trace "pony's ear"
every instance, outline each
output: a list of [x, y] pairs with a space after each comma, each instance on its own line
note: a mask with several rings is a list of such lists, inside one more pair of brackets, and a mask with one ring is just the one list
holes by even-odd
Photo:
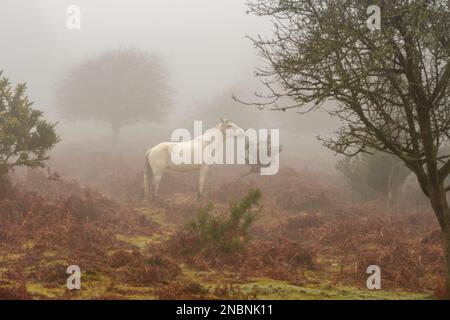
[[228, 119], [222, 118], [220, 119], [223, 124], [227, 123], [229, 121], [227, 120]]

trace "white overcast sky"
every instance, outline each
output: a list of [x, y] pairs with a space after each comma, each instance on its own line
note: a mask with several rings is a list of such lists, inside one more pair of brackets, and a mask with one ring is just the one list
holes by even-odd
[[[251, 76], [258, 57], [246, 35], [254, 35], [267, 33], [271, 26], [269, 21], [246, 13], [245, 0], [70, 0], [0, 0], [0, 69], [14, 81], [28, 81], [30, 89], [30, 94], [35, 101], [53, 115], [54, 90], [58, 81], [69, 67], [86, 56], [93, 56], [106, 49], [121, 46], [134, 46], [162, 55], [168, 65], [177, 103], [189, 105], [199, 103], [216, 95], [235, 83]], [[69, 5], [78, 5], [81, 9], [81, 30], [67, 30], [66, 25], [67, 15], [66, 10]]]

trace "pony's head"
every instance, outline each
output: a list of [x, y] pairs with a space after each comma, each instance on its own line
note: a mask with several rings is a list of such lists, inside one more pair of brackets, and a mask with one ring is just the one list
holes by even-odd
[[244, 134], [244, 130], [236, 124], [233, 122], [225, 118], [221, 118], [220, 121], [220, 122], [217, 126], [222, 133], [224, 134], [228, 132], [232, 134], [233, 136], [237, 136], [243, 134]]

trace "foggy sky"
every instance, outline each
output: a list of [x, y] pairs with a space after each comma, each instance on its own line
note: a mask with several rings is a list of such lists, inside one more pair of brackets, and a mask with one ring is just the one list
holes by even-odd
[[[254, 35], [267, 32], [270, 26], [265, 20], [246, 14], [245, 2], [241, 0], [98, 0], [73, 1], [55, 0], [1, 0], [0, 37], [8, 46], [1, 45], [0, 57], [1, 67], [8, 76], [17, 81], [27, 81], [34, 96], [50, 112], [53, 107], [52, 90], [58, 80], [70, 66], [87, 56], [94, 56], [106, 49], [121, 46], [134, 46], [161, 55], [168, 66], [177, 102], [188, 104], [198, 102], [213, 96], [242, 77], [251, 75], [256, 55], [249, 40], [244, 38], [246, 34]], [[66, 8], [72, 4], [80, 5], [81, 11], [81, 30], [67, 30], [66, 25]]]
[[[170, 84], [174, 91], [172, 119], [188, 116], [190, 110], [208, 102], [240, 83], [256, 84], [257, 80], [253, 79], [253, 71], [261, 62], [251, 42], [244, 36], [269, 35], [272, 25], [268, 19], [246, 14], [245, 0], [70, 0], [0, 0], [2, 5], [0, 12], [0, 69], [14, 82], [28, 82], [29, 95], [38, 108], [45, 110], [46, 116], [52, 120], [60, 120], [55, 105], [55, 93], [59, 82], [69, 69], [84, 58], [97, 55], [105, 50], [125, 46], [136, 47], [161, 56], [169, 69]], [[323, 116], [313, 115], [309, 117], [299, 117], [298, 127], [301, 134], [303, 127], [308, 128], [294, 143], [304, 143], [301, 150], [310, 150], [312, 145], [316, 152], [325, 152], [315, 138], [316, 134], [334, 131]], [[76, 141], [86, 132], [106, 137], [110, 134], [108, 125], [93, 128], [92, 124], [61, 121], [58, 130], [64, 135], [65, 141]], [[68, 30], [66, 26], [67, 15], [66, 8], [74, 4], [81, 7], [81, 30]], [[148, 125], [136, 125], [123, 133], [123, 139], [134, 139], [143, 132], [149, 136]], [[276, 115], [266, 113], [261, 117], [270, 120]], [[278, 116], [291, 121], [295, 114]], [[160, 137], [167, 135], [167, 129]], [[231, 119], [238, 123], [240, 119]]]

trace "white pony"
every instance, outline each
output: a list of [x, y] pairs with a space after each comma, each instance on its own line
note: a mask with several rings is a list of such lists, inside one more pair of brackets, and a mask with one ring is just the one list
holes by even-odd
[[[166, 170], [178, 171], [179, 172], [199, 171], [199, 178], [198, 195], [201, 196], [204, 188], [204, 184], [209, 168], [213, 165], [204, 163], [180, 164], [174, 163], [172, 159], [172, 152], [175, 147], [182, 150], [190, 150], [190, 154], [194, 154], [194, 150], [201, 150], [203, 153], [204, 148], [212, 142], [208, 139], [204, 139], [205, 134], [192, 140], [179, 142], [163, 142], [147, 150], [145, 158], [144, 189], [144, 196], [147, 200], [150, 195], [151, 184], [154, 187], [153, 192], [154, 196], [157, 196], [160, 182], [162, 177]], [[226, 119], [222, 118], [220, 122], [213, 128], [219, 130], [222, 134], [223, 138], [227, 139], [227, 133], [230, 133], [234, 136], [244, 133], [244, 130], [234, 123]]]

